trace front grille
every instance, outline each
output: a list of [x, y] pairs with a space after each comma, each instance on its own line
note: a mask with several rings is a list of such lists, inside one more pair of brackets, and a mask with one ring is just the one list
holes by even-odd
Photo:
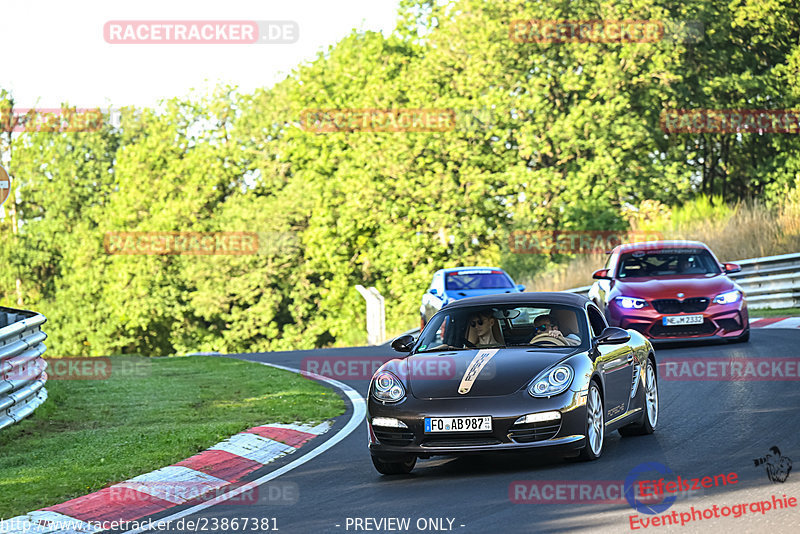
[[730, 318], [725, 319], [721, 319], [717, 320], [717, 324], [723, 329], [727, 331], [735, 331], [741, 329], [741, 325], [736, 319]]
[[653, 337], [680, 337], [704, 335], [710, 335], [717, 329], [712, 322], [707, 319], [701, 324], [669, 326], [665, 326], [659, 322], [650, 328], [650, 335]]
[[409, 445], [413, 442], [414, 436], [413, 432], [396, 430], [381, 430], [375, 427], [373, 427], [374, 434], [378, 441], [386, 445], [399, 446], [404, 446]]
[[673, 299], [660, 299], [652, 301], [652, 303], [657, 312], [664, 314], [693, 313], [705, 311], [709, 303], [709, 299], [705, 297], [695, 297], [683, 300]]
[[560, 419], [556, 421], [547, 421], [514, 425], [509, 432], [509, 438], [518, 443], [527, 443], [546, 440], [552, 438], [558, 433], [561, 423]]
[[427, 438], [422, 443], [422, 447], [427, 447], [434, 448], [438, 447], [442, 448], [449, 447], [460, 447], [477, 446], [496, 445], [500, 443], [498, 439], [488, 436], [486, 437], [447, 437]]

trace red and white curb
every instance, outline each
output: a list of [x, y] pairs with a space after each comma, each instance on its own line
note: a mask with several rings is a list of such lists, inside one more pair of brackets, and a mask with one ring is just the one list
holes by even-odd
[[800, 328], [800, 317], [790, 317], [786, 318], [778, 317], [772, 318], [750, 318], [750, 328]]
[[328, 421], [316, 425], [298, 424], [273, 424], [254, 427], [233, 436], [196, 455], [177, 463], [108, 487], [90, 494], [7, 520], [0, 527], [0, 533], [24, 532], [29, 533], [89, 533], [101, 531], [102, 522], [131, 522], [181, 504], [200, 501], [211, 492], [212, 497], [221, 493], [250, 473], [283, 456], [293, 453], [310, 440], [324, 433], [332, 426]]
[[[271, 424], [251, 428], [179, 463], [145, 474], [85, 496], [9, 519], [0, 519], [0, 534], [24, 533], [51, 534], [88, 534], [110, 529], [102, 523], [118, 522], [115, 529], [126, 530], [131, 534], [152, 530], [154, 526], [123, 526], [125, 522], [133, 523], [142, 518], [188, 502], [192, 506], [161, 519], [166, 522], [199, 512], [216, 504], [239, 497], [320, 455], [334, 446], [355, 430], [364, 419], [366, 412], [366, 402], [356, 390], [336, 380], [312, 373], [304, 372], [304, 376], [327, 383], [342, 391], [353, 406], [349, 421], [325, 442], [287, 464], [250, 482], [240, 482], [244, 476], [283, 456], [295, 452], [310, 440], [328, 431], [333, 424], [330, 420], [316, 425], [296, 424]], [[254, 362], [299, 374], [301, 370], [263, 362]], [[210, 491], [216, 496], [204, 502], [196, 503], [204, 500], [203, 491]]]

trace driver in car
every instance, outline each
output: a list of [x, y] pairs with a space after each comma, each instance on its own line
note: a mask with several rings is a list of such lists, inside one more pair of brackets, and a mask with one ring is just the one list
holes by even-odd
[[482, 347], [502, 345], [502, 342], [496, 338], [494, 333], [496, 321], [491, 312], [481, 312], [470, 317], [467, 332], [466, 346], [471, 347]]
[[575, 346], [580, 345], [580, 339], [576, 334], [571, 333], [566, 336], [563, 335], [559, 329], [558, 324], [554, 317], [548, 314], [537, 316], [534, 321], [534, 325], [536, 332], [536, 334], [532, 340], [539, 336], [544, 335], [550, 336], [562, 342], [567, 346]]

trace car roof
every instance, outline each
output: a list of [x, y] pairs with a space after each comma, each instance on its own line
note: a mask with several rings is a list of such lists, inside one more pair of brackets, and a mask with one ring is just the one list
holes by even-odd
[[546, 303], [570, 305], [582, 307], [590, 300], [586, 297], [578, 294], [565, 292], [525, 292], [521, 293], [507, 293], [470, 297], [446, 304], [447, 309], [481, 305], [494, 305], [532, 303]]
[[453, 272], [468, 270], [495, 271], [501, 271], [505, 273], [503, 269], [497, 267], [475, 266], [461, 266], [459, 267], [448, 268], [440, 269], [438, 272], [448, 273]]
[[664, 248], [699, 248], [708, 249], [707, 245], [699, 241], [675, 240], [661, 240], [659, 241], [650, 241], [633, 243], [629, 243], [618, 245], [615, 250], [621, 253], [643, 250], [656, 250]]

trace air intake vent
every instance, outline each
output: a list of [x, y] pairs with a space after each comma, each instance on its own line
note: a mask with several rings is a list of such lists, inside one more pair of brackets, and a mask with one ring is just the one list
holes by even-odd
[[637, 392], [641, 370], [641, 366], [637, 364], [634, 368], [630, 398], [634, 398]]

